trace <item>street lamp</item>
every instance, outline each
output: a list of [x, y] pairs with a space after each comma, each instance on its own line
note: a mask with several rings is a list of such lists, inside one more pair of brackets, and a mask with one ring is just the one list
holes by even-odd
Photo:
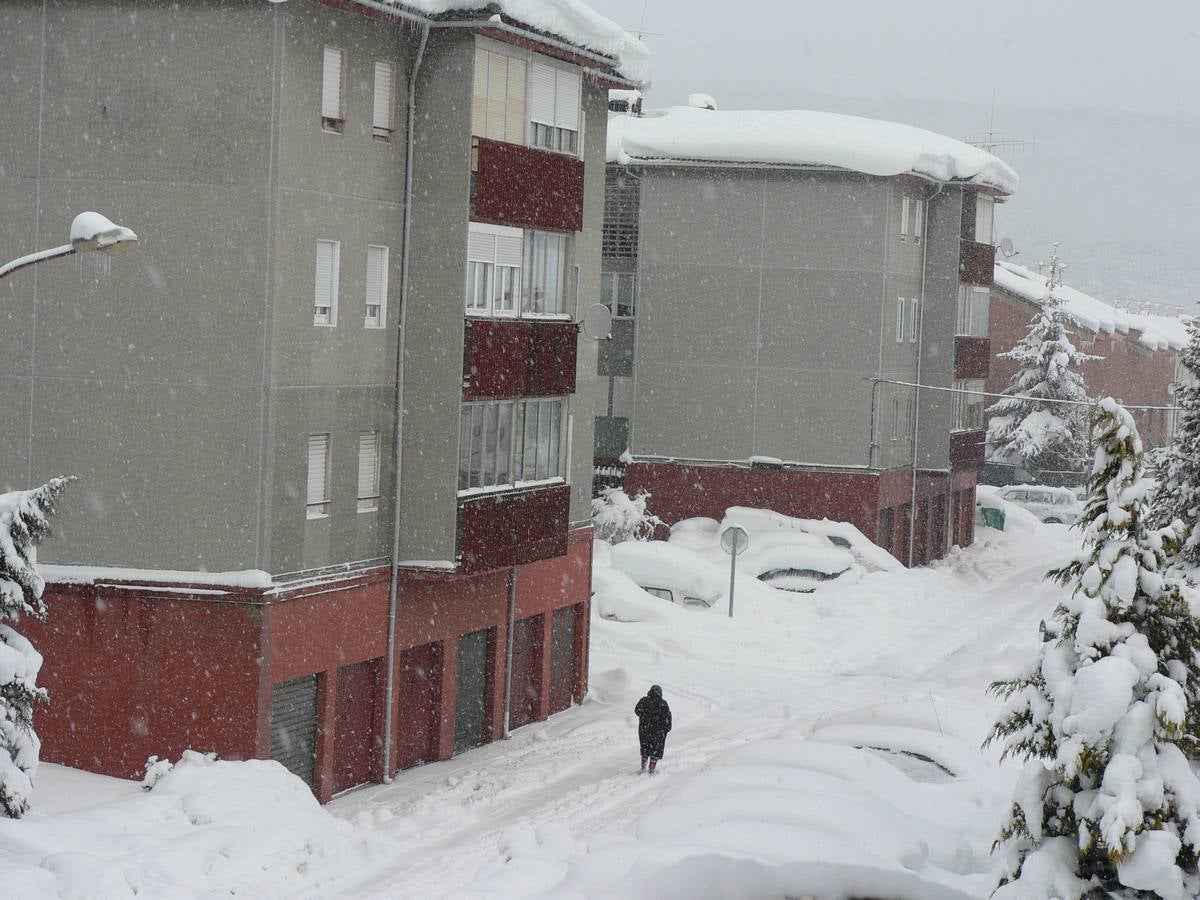
[[16, 259], [0, 267], [0, 279], [14, 272], [44, 261], [85, 251], [98, 251], [113, 256], [136, 248], [138, 237], [131, 229], [118, 225], [99, 213], [88, 211], [76, 216], [71, 226], [69, 243], [50, 249], [36, 252]]

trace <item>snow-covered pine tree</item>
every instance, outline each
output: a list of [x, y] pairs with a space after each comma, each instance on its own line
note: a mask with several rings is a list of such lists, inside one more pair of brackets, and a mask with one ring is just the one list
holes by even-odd
[[1187, 325], [1190, 341], [1180, 354], [1180, 361], [1193, 378], [1189, 381], [1178, 385], [1175, 394], [1176, 414], [1179, 418], [1177, 436], [1173, 444], [1166, 449], [1154, 469], [1158, 485], [1151, 504], [1154, 523], [1165, 525], [1177, 520], [1182, 524], [1186, 535], [1179, 548], [1176, 561], [1186, 568], [1194, 569], [1200, 566], [1200, 320], [1192, 319]]
[[1017, 362], [1020, 367], [1003, 393], [1007, 395], [988, 408], [989, 419], [987, 441], [999, 458], [1018, 461], [1025, 467], [1036, 470], [1076, 471], [1083, 465], [1087, 455], [1085, 407], [1074, 404], [1087, 400], [1087, 388], [1082, 375], [1072, 368], [1097, 357], [1076, 350], [1067, 331], [1067, 315], [1057, 294], [1059, 263], [1056, 255], [1052, 260], [1046, 295], [1039, 311], [1031, 321], [1026, 335], [1010, 350], [998, 356]]
[[1006, 875], [994, 898], [1078, 897], [1110, 891], [1128, 897], [1145, 890], [1168, 899], [1200, 896], [1200, 782], [1188, 763], [1200, 747], [1189, 711], [1200, 681], [1200, 624], [1194, 599], [1161, 573], [1178, 532], [1148, 526], [1147, 496], [1153, 485], [1144, 475], [1143, 449], [1132, 416], [1112, 398], [1101, 400], [1092, 426], [1096, 447], [1083, 525], [1084, 553], [1047, 576], [1075, 589], [1044, 626], [1040, 655], [1016, 680], [993, 683], [991, 690], [1007, 702], [987, 741], [1002, 740], [1004, 755], [1027, 759], [1009, 814], [994, 849], [1004, 851]]
[[7, 622], [16, 622], [23, 614], [44, 620], [47, 610], [42, 599], [44, 584], [36, 569], [36, 547], [50, 534], [49, 519], [55, 509], [55, 502], [72, 478], [55, 478], [38, 489], [0, 494], [0, 813], [16, 819], [27, 811], [41, 745], [33, 728], [34, 703], [46, 701], [45, 691], [35, 684], [43, 660], [32, 645]]

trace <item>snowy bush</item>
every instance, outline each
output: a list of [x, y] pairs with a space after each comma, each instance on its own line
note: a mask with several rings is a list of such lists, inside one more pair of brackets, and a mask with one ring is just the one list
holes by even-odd
[[1180, 362], [1191, 375], [1193, 380], [1180, 383], [1176, 389], [1175, 396], [1179, 426], [1178, 435], [1171, 446], [1161, 451], [1152, 468], [1158, 482], [1152, 505], [1155, 524], [1166, 525], [1178, 520], [1187, 533], [1178, 552], [1177, 561], [1185, 567], [1193, 569], [1200, 566], [1200, 422], [1200, 320], [1193, 319], [1187, 325], [1190, 337], [1189, 344], [1180, 352]]
[[630, 540], [647, 540], [653, 536], [655, 528], [666, 524], [647, 510], [647, 503], [651, 495], [643, 489], [632, 499], [621, 488], [607, 487], [602, 489], [599, 497], [592, 500], [592, 520], [596, 538], [614, 544]]
[[[1015, 361], [1019, 366], [1002, 398], [986, 410], [990, 415], [987, 438], [997, 458], [1018, 461], [1027, 468], [1054, 471], [1077, 471], [1086, 459], [1086, 424], [1085, 407], [1077, 404], [1087, 400], [1086, 384], [1081, 374], [1070, 367], [1098, 358], [1076, 351], [1066, 330], [1067, 315], [1054, 291], [1053, 277], [1039, 313], [1031, 320], [1027, 334], [1009, 351], [998, 356]], [[1056, 259], [1051, 271], [1058, 272]]]
[[47, 611], [42, 599], [44, 584], [36, 569], [36, 546], [49, 535], [49, 517], [54, 511], [54, 503], [71, 479], [55, 478], [38, 489], [0, 494], [0, 812], [9, 817], [19, 817], [27, 811], [40, 750], [40, 743], [33, 729], [33, 707], [36, 702], [46, 702], [46, 693], [35, 684], [43, 660], [30, 643], [5, 621], [16, 622], [23, 614], [44, 620]]
[[1179, 534], [1173, 528], [1153, 529], [1148, 523], [1147, 496], [1153, 485], [1145, 476], [1141, 440], [1129, 413], [1109, 397], [1100, 402], [1093, 428], [1096, 447], [1084, 517], [1084, 553], [1048, 576], [1074, 588], [1044, 627], [1040, 655], [1017, 679], [991, 685], [1007, 702], [988, 739], [1003, 741], [1003, 754], [1028, 760], [996, 848], [1005, 851], [1005, 880], [994, 896], [1003, 898], [1080, 897], [1089, 893], [1150, 891], [1164, 898], [1195, 897], [1200, 890], [1196, 856], [1200, 851], [1200, 783], [1188, 762], [1200, 748], [1196, 726], [1200, 624], [1191, 598], [1161, 573]]

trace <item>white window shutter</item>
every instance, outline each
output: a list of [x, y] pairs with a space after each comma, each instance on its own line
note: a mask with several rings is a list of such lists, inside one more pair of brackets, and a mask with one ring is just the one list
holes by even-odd
[[[359, 511], [375, 508], [375, 501], [379, 495], [379, 431], [360, 432], [359, 443], [358, 480], [358, 489]], [[368, 501], [365, 506], [363, 501]]]
[[342, 94], [343, 52], [340, 48], [324, 47], [322, 91], [322, 117], [337, 120], [343, 119]]
[[318, 324], [331, 324], [335, 321], [338, 272], [338, 241], [318, 240], [316, 250], [314, 304], [314, 322]]
[[393, 113], [394, 103], [393, 99], [395, 78], [395, 67], [393, 63], [378, 61], [375, 63], [373, 105], [373, 126], [377, 131], [390, 132], [394, 129]]
[[556, 73], [556, 87], [554, 117], [554, 124], [558, 127], [575, 131], [579, 131], [581, 80], [579, 74], [558, 69]]
[[533, 122], [553, 126], [555, 121], [556, 82], [555, 68], [533, 60], [530, 66], [530, 118]]
[[309, 434], [308, 455], [307, 501], [308, 506], [324, 504], [328, 502], [328, 478], [329, 434]]
[[369, 245], [367, 249], [366, 312], [367, 324], [377, 326], [384, 325], [388, 284], [388, 271], [389, 247]]
[[469, 226], [468, 245], [468, 260], [477, 262], [494, 263], [496, 255], [496, 235], [492, 232], [481, 229], [473, 223]]
[[496, 261], [498, 265], [505, 266], [521, 267], [523, 258], [523, 238], [519, 233], [515, 235], [496, 235]]

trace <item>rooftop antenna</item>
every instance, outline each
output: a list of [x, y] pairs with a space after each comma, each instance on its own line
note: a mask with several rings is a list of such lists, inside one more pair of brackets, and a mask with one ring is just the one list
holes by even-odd
[[1000, 149], [1021, 149], [1034, 146], [1034, 142], [1016, 138], [1003, 138], [1001, 132], [997, 132], [994, 127], [996, 98], [993, 90], [987, 131], [982, 135], [978, 135], [967, 139], [967, 142], [990, 153], [994, 153]]
[[638, 39], [642, 40], [644, 36], [655, 36], [653, 37], [664, 36], [660, 33], [647, 32], [644, 28], [649, 0], [644, 0], [643, 4], [643, 8], [639, 24], [636, 29], [628, 26], [624, 26], [626, 31], [632, 32], [636, 31]]

